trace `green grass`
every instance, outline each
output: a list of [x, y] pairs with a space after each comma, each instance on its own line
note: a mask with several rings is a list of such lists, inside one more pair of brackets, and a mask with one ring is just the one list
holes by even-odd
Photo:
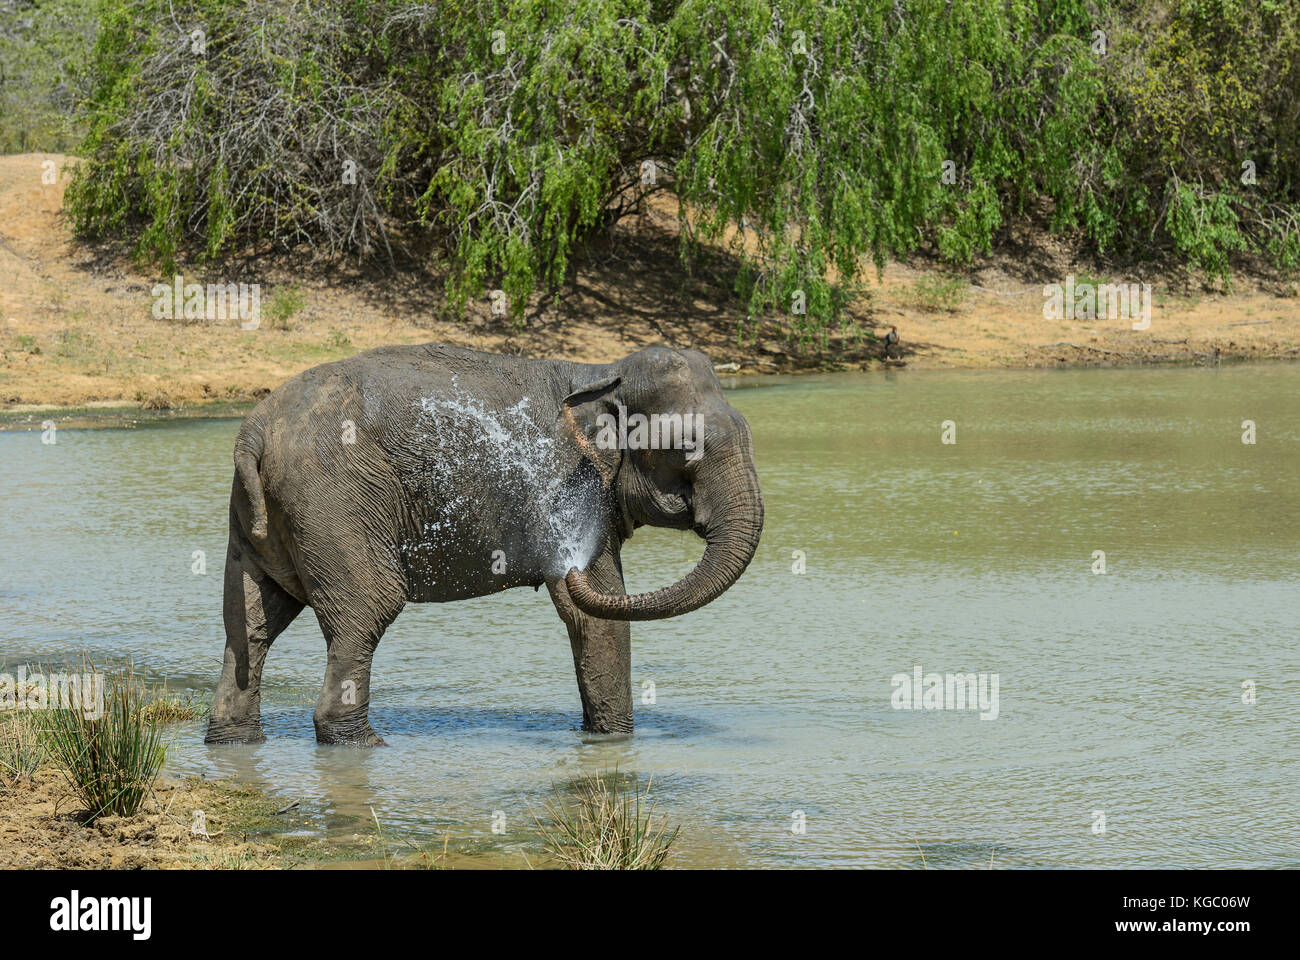
[[152, 724], [171, 724], [199, 719], [207, 715], [207, 704], [197, 700], [193, 691], [183, 697], [171, 695], [164, 689], [149, 696], [141, 711], [146, 722]]
[[649, 801], [650, 783], [643, 790], [638, 780], [622, 778], [615, 771], [611, 774], [594, 774], [574, 782], [572, 796], [567, 796], [558, 787], [541, 816], [533, 814], [547, 855], [564, 869], [658, 870], [663, 867], [680, 832], [680, 826], [669, 830], [667, 816], [654, 817], [654, 802]]
[[[148, 698], [144, 685], [129, 665], [117, 673], [104, 676], [102, 712], [97, 716], [85, 709], [49, 709], [40, 713], [43, 737], [52, 759], [66, 776], [71, 787], [87, 805], [90, 822], [107, 814], [132, 817], [150, 793], [165, 756], [161, 728], [146, 717]], [[97, 673], [92, 663], [83, 660], [82, 674]]]

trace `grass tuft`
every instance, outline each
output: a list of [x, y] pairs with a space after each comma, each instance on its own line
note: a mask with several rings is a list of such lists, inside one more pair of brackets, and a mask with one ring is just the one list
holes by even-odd
[[37, 723], [28, 715], [15, 713], [12, 717], [0, 719], [0, 783], [11, 790], [24, 782], [30, 782], [45, 756], [45, 749]]
[[662, 868], [680, 831], [680, 826], [668, 831], [668, 816], [654, 817], [654, 802], [649, 800], [650, 782], [643, 791], [638, 780], [620, 779], [617, 771], [611, 774], [592, 774], [574, 783], [574, 796], [569, 798], [557, 787], [553, 799], [547, 803], [542, 817], [533, 814], [547, 854], [565, 869], [657, 870]]
[[[146, 716], [147, 695], [143, 684], [129, 664], [121, 672], [105, 676], [102, 710], [56, 708], [41, 713], [44, 738], [51, 756], [90, 811], [89, 821], [108, 814], [133, 817], [151, 791], [165, 754], [160, 727]], [[87, 662], [82, 672], [93, 675], [95, 668]]]
[[206, 716], [207, 708], [205, 704], [197, 700], [193, 691], [183, 697], [170, 695], [164, 689], [151, 696], [141, 709], [142, 715], [146, 722], [153, 725], [164, 725], [192, 721]]

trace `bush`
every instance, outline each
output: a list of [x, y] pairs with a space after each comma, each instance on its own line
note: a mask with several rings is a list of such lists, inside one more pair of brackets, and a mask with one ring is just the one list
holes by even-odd
[[269, 324], [274, 329], [288, 329], [292, 318], [306, 306], [306, 298], [298, 288], [291, 286], [276, 287], [268, 304], [267, 311]]
[[384, 236], [376, 192], [385, 125], [396, 97], [381, 72], [365, 69], [366, 4], [334, 2], [296, 6], [265, 0], [245, 4], [206, 0], [177, 5], [159, 0], [110, 0], [102, 4], [101, 30], [95, 48], [95, 88], [87, 106], [88, 135], [82, 150], [95, 161], [88, 181], [71, 189], [67, 201], [78, 228], [94, 236], [120, 231], [130, 219], [138, 224], [138, 252], [172, 272], [182, 241], [199, 238], [208, 257], [227, 251], [239, 240], [259, 239], [287, 245], [306, 240], [331, 251], [351, 248], [366, 252]]
[[1287, 274], [1300, 266], [1300, 67], [1300, 4], [1275, 0], [1182, 0], [1169, 4], [1132, 4], [1127, 16], [1114, 15], [1111, 55], [1106, 58], [1108, 124], [1119, 139], [1122, 166], [1098, 185], [1095, 238], [1130, 253], [1142, 253], [1154, 235], [1182, 259], [1213, 277], [1227, 280], [1233, 255], [1244, 250], [1263, 254]]
[[27, 152], [64, 152], [79, 142], [84, 132], [74, 113], [88, 90], [84, 67], [88, 61], [94, 37], [93, 2], [86, 0], [0, 0], [0, 153]]
[[965, 300], [968, 293], [968, 285], [963, 277], [940, 274], [927, 274], [918, 279], [913, 286], [913, 295], [916, 303], [920, 308], [930, 311], [955, 311]]
[[[215, 258], [244, 243], [310, 244], [367, 258], [391, 252], [395, 226], [428, 237], [448, 267], [447, 289], [454, 308], [501, 288], [518, 318], [536, 290], [555, 290], [572, 275], [574, 256], [661, 190], [677, 197], [683, 259], [691, 267], [703, 243], [728, 243], [742, 263], [735, 286], [751, 318], [787, 308], [798, 292], [807, 310], [790, 317], [792, 333], [811, 341], [839, 316], [862, 269], [929, 244], [954, 265], [991, 250], [1013, 220], [1035, 216], [1103, 253], [1145, 258], [1170, 254], [1219, 278], [1242, 252], [1262, 254], [1287, 271], [1300, 266], [1300, 5], [1279, 0], [847, 0], [575, 0], [470, 0], [441, 4], [339, 0], [290, 5], [268, 0], [105, 0], [84, 119], [90, 134], [68, 198], [75, 225], [86, 236], [129, 230], [142, 256], [166, 265], [188, 244]], [[1240, 182], [1243, 161], [1255, 164], [1257, 183]]]

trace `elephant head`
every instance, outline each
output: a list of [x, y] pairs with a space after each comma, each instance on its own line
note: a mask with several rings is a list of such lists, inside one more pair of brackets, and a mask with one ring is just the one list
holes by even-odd
[[751, 561], [760, 540], [764, 511], [748, 424], [724, 399], [722, 388], [706, 355], [652, 346], [606, 367], [587, 368], [576, 373], [572, 391], [562, 402], [561, 414], [570, 436], [599, 470], [624, 539], [640, 524], [694, 530], [707, 544], [699, 564], [679, 582], [651, 592], [627, 596], [600, 592], [589, 583], [585, 570], [569, 569], [565, 580], [574, 605], [589, 615], [608, 620], [650, 620], [685, 614], [710, 602], [736, 582]]

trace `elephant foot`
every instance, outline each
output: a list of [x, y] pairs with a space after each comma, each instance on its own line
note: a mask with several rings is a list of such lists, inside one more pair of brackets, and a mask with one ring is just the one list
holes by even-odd
[[387, 746], [386, 742], [374, 731], [367, 721], [326, 721], [316, 720], [315, 725], [318, 744], [364, 747]]
[[585, 718], [582, 726], [582, 730], [589, 733], [609, 735], [629, 735], [633, 733], [633, 719], [629, 716], [627, 717], [601, 718], [593, 721]]
[[258, 720], [244, 721], [221, 720], [211, 717], [204, 742], [208, 744], [265, 743], [266, 737]]

